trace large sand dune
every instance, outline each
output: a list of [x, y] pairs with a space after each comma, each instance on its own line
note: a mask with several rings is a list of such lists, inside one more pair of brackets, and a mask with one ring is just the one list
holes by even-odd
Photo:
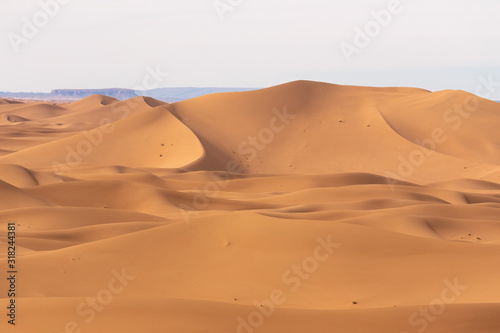
[[429, 92], [421, 89], [352, 87], [301, 81], [257, 91], [213, 94], [169, 105], [144, 96], [121, 102], [99, 94], [71, 104], [15, 103], [0, 99], [0, 267], [7, 264], [7, 223], [14, 220], [17, 226], [17, 326], [7, 325], [8, 286], [5, 277], [0, 284], [1, 332], [241, 332], [368, 332], [373, 333], [450, 332], [500, 332], [500, 265], [500, 137], [496, 128], [500, 123], [500, 105], [460, 91]]

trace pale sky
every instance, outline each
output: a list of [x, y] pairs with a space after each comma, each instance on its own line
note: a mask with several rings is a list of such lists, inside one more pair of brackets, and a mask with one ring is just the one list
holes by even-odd
[[[399, 0], [355, 0], [91, 0], [3, 0], [0, 4], [0, 91], [48, 91], [59, 88], [143, 88], [145, 82], [148, 88], [173, 87], [266, 87], [300, 79], [321, 81], [340, 84], [379, 86], [413, 86], [431, 90], [460, 89], [474, 92], [483, 80], [494, 82], [480, 92], [485, 97], [500, 100], [500, 0]], [[357, 49], [348, 62], [340, 47], [348, 44]], [[367, 29], [372, 36], [354, 43], [357, 32]], [[391, 16], [382, 15], [379, 24], [372, 14], [383, 10]], [[157, 68], [162, 73], [154, 79], [149, 72]], [[36, 32], [28, 27], [35, 23]], [[219, 4], [219, 13], [213, 6]]]

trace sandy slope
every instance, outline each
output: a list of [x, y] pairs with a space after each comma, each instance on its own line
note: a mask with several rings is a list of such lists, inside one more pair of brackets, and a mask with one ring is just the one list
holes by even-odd
[[137, 167], [182, 167], [190, 164], [201, 158], [204, 153], [203, 148], [196, 136], [184, 125], [180, 122], [163, 106], [158, 106], [119, 120], [114, 125], [109, 118], [97, 128], [59, 140], [54, 141], [38, 146], [28, 148], [0, 158], [0, 163], [19, 164], [29, 167], [37, 167], [52, 166], [56, 170], [67, 170], [84, 165], [102, 165], [115, 164]]
[[[429, 92], [420, 89], [351, 87], [301, 81], [257, 91], [211, 95], [169, 105], [143, 96], [122, 102], [96, 95], [68, 105], [0, 103], [0, 234], [0, 267], [6, 267], [6, 224], [14, 220], [18, 230], [18, 314], [16, 327], [7, 324], [2, 313], [1, 332], [313, 332], [459, 332], [499, 332], [500, 268], [500, 173], [498, 123], [499, 105], [459, 91]], [[0, 306], [7, 307], [5, 278], [0, 282]]]
[[[494, 126], [500, 113], [500, 104], [476, 98], [478, 106], [457, 129], [452, 128], [457, 124], [448, 122], [448, 109], [468, 102], [466, 94], [462, 92], [431, 93], [418, 89], [350, 87], [311, 82], [295, 82], [263, 90], [234, 94], [220, 94], [207, 96], [174, 104], [173, 112], [195, 132], [211, 154], [199, 167], [203, 169], [217, 169], [224, 165], [220, 161], [237, 160], [246, 171], [253, 173], [296, 173], [369, 172], [392, 175], [421, 182], [464, 177], [479, 178], [497, 168], [495, 158], [491, 157], [493, 149], [497, 149], [498, 136]], [[423, 145], [435, 151], [421, 147], [420, 141], [435, 143]], [[435, 129], [440, 129], [437, 142], [434, 133]]]

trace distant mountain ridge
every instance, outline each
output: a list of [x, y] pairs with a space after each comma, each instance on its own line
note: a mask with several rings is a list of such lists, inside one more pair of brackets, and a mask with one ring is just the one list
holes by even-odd
[[103, 95], [115, 98], [121, 100], [133, 98], [138, 96], [135, 91], [130, 89], [111, 88], [109, 89], [60, 89], [54, 90], [50, 93], [50, 97], [56, 99], [71, 99], [79, 100], [96, 94]]
[[113, 97], [122, 100], [139, 96], [132, 89], [111, 88], [109, 89], [59, 89], [53, 90], [49, 93], [37, 92], [0, 92], [0, 98], [30, 99], [39, 100], [63, 100], [68, 101], [79, 100], [97, 94]]
[[140, 96], [145, 96], [154, 98], [166, 102], [177, 102], [214, 93], [247, 91], [254, 90], [258, 88], [232, 88], [210, 87], [201, 88], [191, 87], [180, 87], [176, 88], [162, 88], [150, 90], [140, 91], [129, 89], [120, 88], [98, 89], [59, 89], [53, 90], [49, 93], [35, 92], [0, 92], [0, 98], [28, 99], [39, 100], [52, 100], [73, 101], [82, 99], [96, 94], [109, 96], [120, 100], [124, 100]]
[[141, 92], [137, 91], [139, 94], [157, 99], [162, 101], [169, 102], [177, 102], [215, 93], [234, 92], [238, 92], [256, 90], [260, 88], [230, 88], [208, 87], [203, 88], [189, 87], [177, 87], [175, 88], [162, 88]]

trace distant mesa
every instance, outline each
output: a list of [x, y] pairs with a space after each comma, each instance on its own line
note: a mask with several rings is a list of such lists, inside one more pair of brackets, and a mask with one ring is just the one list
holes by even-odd
[[17, 102], [8, 99], [24, 100], [51, 101], [76, 101], [95, 95], [104, 95], [119, 100], [124, 100], [136, 97], [138, 96], [133, 89], [111, 88], [109, 89], [59, 89], [53, 90], [49, 93], [37, 92], [0, 92], [0, 104], [12, 104]]
[[50, 93], [50, 97], [55, 100], [78, 100], [89, 97], [93, 95], [103, 95], [114, 98], [119, 100], [123, 100], [133, 98], [138, 96], [134, 90], [117, 88], [113, 88], [109, 89], [77, 89], [79, 90], [71, 89], [58, 89], [54, 90]]
[[238, 92], [256, 90], [255, 88], [224, 88], [206, 87], [202, 88], [190, 87], [181, 87], [177, 88], [161, 88], [143, 91], [121, 88], [97, 89], [57, 89], [53, 90], [49, 93], [35, 92], [0, 92], [0, 104], [11, 104], [16, 102], [8, 99], [18, 99], [58, 101], [77, 101], [95, 95], [104, 95], [121, 101], [141, 96], [153, 98], [160, 101], [172, 103], [203, 96], [208, 94], [230, 92]]

